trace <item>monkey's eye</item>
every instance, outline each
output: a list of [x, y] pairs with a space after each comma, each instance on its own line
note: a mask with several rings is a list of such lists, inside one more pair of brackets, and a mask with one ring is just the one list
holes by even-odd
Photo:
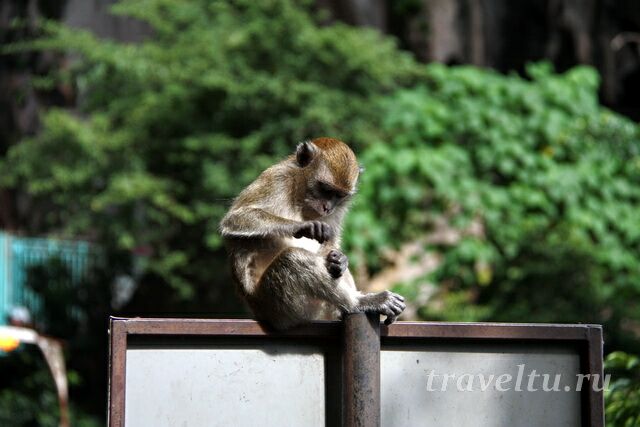
[[330, 185], [326, 183], [322, 182], [318, 182], [317, 186], [318, 192], [320, 196], [326, 199], [343, 199], [347, 195], [336, 189]]

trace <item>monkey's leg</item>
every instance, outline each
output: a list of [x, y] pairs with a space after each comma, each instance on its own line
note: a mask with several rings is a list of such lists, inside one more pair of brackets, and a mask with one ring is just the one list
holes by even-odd
[[364, 294], [357, 291], [354, 280], [349, 270], [346, 270], [344, 274], [341, 278], [341, 285], [346, 286], [354, 291], [358, 294], [358, 303], [356, 311], [373, 312], [383, 314], [387, 317], [385, 321], [386, 325], [393, 323], [400, 314], [406, 307], [404, 302], [404, 298], [400, 295], [389, 291], [384, 291], [377, 293], [372, 293]]
[[378, 312], [387, 316], [384, 324], [389, 324], [394, 322], [399, 314], [405, 309], [404, 298], [399, 295], [389, 291], [384, 291], [379, 293], [363, 294], [358, 292], [353, 278], [350, 271], [347, 269], [348, 261], [345, 255], [334, 247], [333, 249], [325, 250], [326, 254], [327, 268], [332, 277], [339, 278], [339, 286], [345, 286], [358, 294], [358, 301], [357, 310], [352, 311]]
[[279, 254], [266, 270], [261, 278], [256, 290], [248, 299], [257, 317], [268, 322], [273, 326], [280, 329], [286, 328], [317, 318], [317, 299], [326, 301], [344, 312], [370, 311], [384, 314], [393, 319], [403, 311], [404, 305], [402, 297], [387, 291], [376, 294], [362, 294], [356, 290], [351, 274], [347, 270], [344, 275], [334, 279], [327, 270], [325, 258], [301, 248], [287, 248]]
[[321, 308], [317, 300], [326, 301], [342, 310], [353, 310], [357, 307], [358, 297], [357, 292], [339, 284], [339, 280], [332, 278], [327, 269], [323, 258], [307, 250], [300, 248], [291, 247], [284, 250], [273, 260], [262, 276], [253, 293], [247, 299], [257, 317], [269, 323], [277, 329], [285, 329], [312, 320], [319, 318]]
[[372, 293], [361, 295], [359, 302], [359, 307], [360, 311], [369, 312], [375, 312], [386, 315], [385, 324], [388, 325], [394, 322], [406, 307], [404, 299], [401, 295], [386, 290], [378, 293]]

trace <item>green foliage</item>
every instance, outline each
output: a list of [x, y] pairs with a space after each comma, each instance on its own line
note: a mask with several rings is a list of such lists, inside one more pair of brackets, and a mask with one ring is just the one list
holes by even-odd
[[640, 357], [621, 352], [613, 352], [606, 357], [605, 364], [605, 369], [608, 374], [612, 374], [613, 378], [609, 388], [605, 391], [606, 411], [606, 417], [607, 425], [613, 427], [630, 427], [640, 425]]
[[[42, 219], [32, 233], [53, 233], [92, 238], [104, 249], [105, 261], [82, 295], [68, 296], [57, 282], [34, 271], [32, 287], [45, 296], [49, 318], [64, 318], [55, 333], [70, 340], [71, 365], [80, 366], [85, 381], [96, 380], [89, 372], [102, 372], [105, 349], [88, 331], [105, 330], [113, 275], [135, 272], [130, 253], [138, 247], [151, 251], [138, 291], [129, 307], [135, 314], [166, 312], [237, 313], [217, 226], [232, 197], [266, 167], [290, 152], [299, 140], [325, 135], [340, 137], [354, 146], [366, 168], [344, 238], [354, 267], [372, 274], [385, 267], [384, 250], [423, 238], [444, 222], [463, 237], [452, 244], [424, 241], [424, 249], [442, 257], [439, 268], [425, 277], [399, 284], [403, 294], [418, 302], [425, 282], [436, 283], [439, 293], [418, 312], [427, 319], [605, 322], [608, 344], [627, 346], [640, 319], [640, 131], [637, 125], [599, 106], [597, 96], [598, 77], [591, 68], [580, 67], [558, 76], [545, 64], [530, 66], [528, 79], [467, 67], [421, 66], [375, 31], [335, 24], [323, 26], [310, 5], [291, 0], [217, 1], [127, 0], [115, 6], [116, 13], [136, 17], [151, 26], [154, 36], [137, 45], [97, 39], [88, 33], [47, 22], [44, 38], [3, 50], [36, 49], [74, 54], [71, 69], [35, 80], [40, 91], [59, 78], [78, 89], [79, 111], [51, 109], [42, 116], [42, 132], [13, 146], [0, 162], [0, 187], [20, 192]], [[12, 411], [27, 414], [24, 423], [52, 424], [55, 414], [49, 388], [38, 409], [25, 399], [43, 385], [43, 375], [30, 390], [0, 391], [0, 425]], [[630, 389], [623, 383], [608, 394], [613, 419], [626, 420], [633, 409], [621, 400]], [[59, 310], [69, 298], [84, 317], [82, 326]], [[403, 1], [398, 14], [413, 9], [415, 1]], [[105, 384], [93, 383], [86, 390], [106, 390]], [[85, 392], [87, 400], [102, 402]]]
[[[73, 55], [74, 60], [66, 70], [33, 80], [40, 91], [61, 79], [77, 90], [78, 111], [51, 109], [41, 116], [41, 132], [13, 146], [0, 162], [0, 189], [11, 188], [30, 206], [37, 227], [23, 232], [55, 234], [94, 240], [104, 253], [104, 262], [76, 292], [69, 295], [64, 271], [51, 265], [33, 269], [29, 283], [43, 298], [48, 331], [68, 341], [68, 362], [83, 380], [71, 387], [72, 400], [94, 414], [104, 413], [106, 339], [95, 331], [106, 331], [111, 299], [110, 287], [116, 275], [135, 275], [139, 286], [132, 301], [122, 309], [122, 314], [195, 313], [206, 315], [236, 314], [242, 310], [232, 285], [217, 227], [232, 198], [265, 168], [289, 153], [303, 139], [324, 135], [341, 137], [361, 149], [377, 136], [383, 110], [378, 98], [417, 81], [422, 70], [409, 55], [396, 49], [394, 42], [371, 30], [356, 29], [341, 24], [321, 25], [310, 4], [289, 0], [187, 1], [133, 0], [117, 3], [115, 11], [147, 22], [155, 35], [136, 45], [97, 39], [89, 33], [46, 22], [42, 39], [2, 48], [5, 53], [30, 49]], [[3, 391], [0, 413], [9, 414], [25, 405], [25, 423], [48, 425], [56, 421], [49, 389], [41, 395], [36, 388], [22, 389], [11, 386]], [[131, 257], [132, 250], [151, 254], [142, 260]], [[35, 405], [40, 396], [47, 397], [47, 405]], [[49, 416], [48, 420], [31, 421], [33, 416]]]
[[[48, 427], [54, 427], [59, 425], [59, 405], [54, 383], [43, 356], [34, 345], [23, 345], [16, 350], [0, 357], [0, 421], [0, 425], [15, 427], [27, 427], [31, 426]], [[82, 427], [96, 427], [102, 424], [98, 420], [88, 416], [83, 412], [72, 405], [70, 409], [71, 425]], [[75, 376], [73, 372], [69, 374], [69, 382], [73, 385]]]
[[[298, 141], [322, 135], [336, 135], [361, 148], [376, 135], [382, 110], [376, 98], [417, 80], [421, 70], [408, 55], [397, 50], [392, 41], [371, 30], [356, 29], [340, 24], [320, 26], [310, 7], [290, 0], [250, 1], [202, 1], [130, 0], [115, 5], [115, 12], [140, 19], [151, 26], [155, 36], [137, 45], [95, 39], [91, 34], [47, 22], [45, 38], [10, 49], [40, 49], [75, 53], [79, 58], [65, 77], [79, 89], [81, 115], [53, 108], [44, 115], [40, 134], [13, 147], [4, 162], [0, 186], [19, 188], [30, 194], [37, 209], [47, 211], [43, 231], [59, 230], [72, 235], [92, 235], [104, 246], [122, 252], [145, 246], [154, 251], [147, 265], [154, 282], [171, 284], [174, 304], [186, 303], [193, 310], [212, 310], [211, 301], [220, 299], [220, 290], [211, 290], [226, 269], [217, 226], [231, 199], [264, 168], [290, 152]], [[217, 301], [228, 308], [228, 301]]]
[[[531, 65], [528, 79], [468, 67], [449, 68], [436, 64], [428, 66], [425, 81], [415, 89], [402, 90], [385, 101], [384, 129], [391, 137], [387, 143], [370, 146], [361, 158], [367, 169], [362, 179], [360, 198], [350, 219], [348, 244], [372, 272], [384, 266], [376, 255], [386, 247], [396, 247], [427, 234], [444, 214], [453, 230], [464, 230], [479, 222], [482, 233], [466, 234], [458, 244], [424, 247], [442, 254], [443, 260], [438, 270], [424, 279], [439, 283], [444, 295], [422, 309], [427, 318], [523, 321], [602, 321], [615, 326], [607, 337], [618, 343], [625, 338], [618, 327], [621, 319], [640, 321], [640, 227], [640, 129], [636, 124], [598, 105], [597, 93], [598, 77], [594, 70], [581, 66], [558, 76], [545, 64]], [[470, 303], [476, 310], [469, 313]]]
[[[5, 425], [18, 426], [31, 425], [54, 426], [58, 424], [59, 414], [59, 409], [53, 380], [47, 369], [44, 359], [32, 345], [28, 348], [22, 348], [0, 358], [0, 363], [4, 372], [12, 372], [12, 375], [3, 376], [2, 387], [0, 387], [0, 424]], [[9, 376], [15, 380], [8, 382]]]

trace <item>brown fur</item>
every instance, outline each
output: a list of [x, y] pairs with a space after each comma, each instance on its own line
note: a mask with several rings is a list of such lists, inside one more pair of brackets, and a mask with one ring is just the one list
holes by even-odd
[[336, 187], [346, 192], [351, 192], [357, 180], [359, 172], [359, 167], [354, 152], [344, 143], [336, 139], [323, 137], [313, 140], [312, 143], [321, 149], [325, 161], [333, 176], [333, 182]]
[[[342, 222], [359, 175], [359, 168], [355, 155], [347, 145], [337, 139], [319, 138], [310, 142], [299, 144], [295, 154], [266, 170], [238, 196], [220, 224], [221, 233], [225, 240], [231, 259], [234, 276], [242, 294], [257, 318], [278, 329], [282, 329], [322, 317], [323, 307], [329, 306], [329, 313], [360, 311], [375, 311], [387, 315], [390, 323], [404, 308], [403, 298], [398, 295], [388, 292], [364, 295], [357, 291], [352, 276], [346, 267], [346, 257], [339, 252]], [[318, 188], [330, 189], [329, 195]]]

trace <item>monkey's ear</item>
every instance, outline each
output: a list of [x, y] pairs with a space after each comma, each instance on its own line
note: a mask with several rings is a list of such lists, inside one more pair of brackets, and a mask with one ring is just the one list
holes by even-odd
[[312, 143], [307, 141], [308, 142], [303, 142], [298, 145], [296, 149], [296, 161], [299, 167], [304, 167], [309, 165], [315, 156], [317, 149]]
[[364, 166], [360, 164], [358, 168], [359, 174], [361, 174], [365, 171], [365, 167]]

